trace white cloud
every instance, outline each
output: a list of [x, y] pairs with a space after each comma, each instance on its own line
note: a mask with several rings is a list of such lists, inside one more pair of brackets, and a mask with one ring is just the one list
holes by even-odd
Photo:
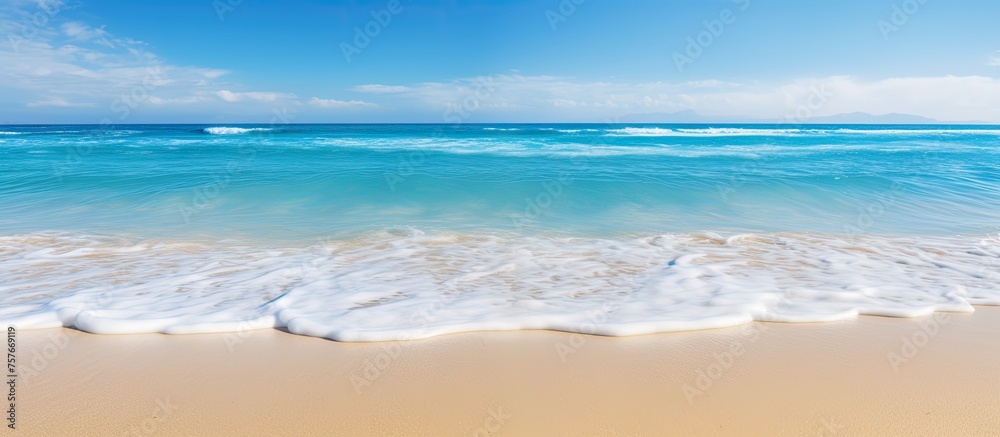
[[297, 96], [293, 94], [276, 92], [234, 92], [227, 90], [222, 90], [214, 92], [214, 94], [224, 101], [232, 103], [249, 101], [268, 102], [273, 102], [285, 99], [293, 99]]
[[353, 91], [365, 93], [374, 93], [378, 94], [393, 93], [401, 93], [411, 90], [407, 87], [403, 86], [391, 86], [376, 84], [368, 84], [364, 85], [359, 85], [352, 88]]
[[330, 99], [321, 99], [313, 96], [308, 102], [309, 104], [325, 108], [336, 108], [359, 107], [377, 107], [375, 104], [357, 100], [345, 101]]
[[[861, 111], [875, 114], [906, 113], [948, 121], [981, 120], [1000, 123], [1000, 79], [983, 76], [903, 77], [874, 80], [845, 76], [806, 78], [778, 83], [745, 81], [740, 83], [707, 78], [682, 82], [612, 82], [540, 75], [532, 76], [514, 73], [418, 83], [356, 85], [347, 90], [365, 95], [363, 99], [323, 99], [316, 96], [304, 101], [309, 109], [322, 116], [328, 108], [372, 108], [356, 112], [376, 121], [426, 121], [449, 122], [458, 113], [463, 121], [602, 121], [630, 114], [672, 112], [692, 110], [709, 117], [778, 120], [797, 112], [818, 116]], [[249, 114], [270, 114], [275, 110], [300, 104], [296, 94], [278, 91], [243, 91], [253, 88], [223, 80], [229, 71], [218, 68], [173, 65], [151, 52], [143, 42], [115, 35], [104, 27], [65, 18], [67, 8], [56, 0], [5, 0], [0, 7], [0, 114], [18, 116], [28, 108], [71, 108], [98, 108], [76, 111], [95, 122], [106, 116], [123, 117], [134, 112], [142, 103], [158, 109], [150, 114], [187, 114], [191, 117], [239, 117]], [[47, 17], [47, 24], [24, 31], [22, 19], [40, 13]], [[1000, 67], [1000, 51], [988, 61]]]
[[51, 97], [43, 101], [28, 102], [25, 106], [32, 107], [91, 107], [95, 105], [89, 103], [70, 102], [63, 98], [57, 97]]
[[698, 88], [728, 88], [739, 87], [741, 84], [733, 82], [729, 82], [717, 80], [703, 80], [701, 81], [692, 81], [684, 83], [685, 87]]
[[194, 96], [175, 98], [166, 98], [166, 99], [156, 96], [150, 96], [148, 99], [149, 103], [156, 105], [184, 105], [207, 102], [209, 99], [203, 96]]
[[[142, 111], [139, 106], [197, 106], [181, 113], [196, 117], [220, 114], [256, 114], [264, 118], [287, 105], [295, 105], [295, 94], [280, 92], [242, 92], [243, 86], [221, 80], [229, 71], [225, 69], [174, 65], [150, 51], [145, 43], [114, 34], [104, 27], [69, 18], [69, 8], [57, 0], [6, 0], [0, 4], [0, 101], [0, 111], [5, 119], [23, 119], [25, 108], [97, 108], [85, 111], [65, 112], [77, 115], [75, 120], [98, 122], [105, 118], [123, 122], [134, 114], [141, 113], [148, 117], [156, 117], [157, 111]], [[26, 121], [50, 121], [45, 119], [24, 119]]]
[[61, 27], [62, 33], [67, 36], [80, 41], [88, 41], [111, 48], [117, 48], [116, 43], [124, 45], [139, 45], [138, 41], [119, 39], [115, 38], [105, 31], [103, 26], [98, 29], [94, 29], [83, 23], [79, 22], [66, 22]]
[[778, 121], [790, 115], [822, 116], [853, 112], [866, 112], [874, 114], [903, 113], [923, 116], [945, 121], [1000, 120], [1000, 80], [990, 77], [974, 76], [912, 77], [865, 80], [847, 76], [834, 76], [768, 84], [754, 82], [742, 84], [710, 80], [684, 83], [654, 82], [635, 83], [593, 82], [547, 76], [495, 75], [405, 86], [406, 91], [393, 96], [403, 104], [435, 111], [472, 113], [478, 120], [545, 121], [599, 121], [629, 114], [693, 110], [705, 116]]
[[210, 79], [214, 79], [230, 73], [226, 70], [216, 69], [203, 69], [199, 71], [204, 77]]

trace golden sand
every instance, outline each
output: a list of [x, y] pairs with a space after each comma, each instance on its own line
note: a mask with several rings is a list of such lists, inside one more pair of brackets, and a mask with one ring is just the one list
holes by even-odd
[[17, 391], [17, 435], [757, 435], [1000, 435], [1000, 308], [978, 307], [975, 314], [941, 314], [919, 319], [867, 317], [826, 324], [752, 324], [737, 328], [622, 338], [610, 338], [541, 331], [469, 333], [401, 343], [340, 343], [267, 329], [230, 334], [101, 336], [60, 329], [19, 332], [18, 355], [21, 365]]

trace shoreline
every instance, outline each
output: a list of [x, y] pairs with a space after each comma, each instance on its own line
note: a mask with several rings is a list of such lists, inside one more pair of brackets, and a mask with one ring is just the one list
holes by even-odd
[[866, 316], [850, 320], [815, 324], [755, 323], [731, 328], [614, 338], [549, 331], [466, 332], [407, 342], [342, 343], [269, 329], [223, 334], [164, 335], [160, 334], [96, 335], [68, 329], [18, 330], [19, 370], [17, 431], [27, 435], [200, 435], [295, 434], [544, 435], [628, 435], [667, 431], [691, 435], [774, 434], [815, 435], [1000, 435], [1000, 344], [994, 337], [1000, 325], [1000, 307], [977, 307], [973, 314], [944, 313], [913, 319]]

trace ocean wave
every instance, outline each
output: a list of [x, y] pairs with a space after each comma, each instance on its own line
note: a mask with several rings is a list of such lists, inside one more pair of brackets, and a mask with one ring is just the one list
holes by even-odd
[[20, 132], [1, 131], [0, 130], [0, 135], [19, 135], [22, 133]]
[[279, 247], [185, 241], [143, 240], [47, 233], [0, 237], [0, 322], [28, 329], [65, 326], [95, 333], [116, 334], [158, 332], [174, 334], [236, 331], [255, 328], [284, 328], [294, 333], [343, 341], [373, 341], [414, 339], [455, 332], [486, 330], [546, 329], [615, 336], [726, 327], [755, 321], [820, 322], [864, 316], [920, 317], [936, 311], [973, 312], [973, 305], [1000, 305], [1000, 241], [957, 237], [855, 237], [827, 234], [698, 234], [656, 235], [634, 238], [559, 238], [480, 233], [428, 233], [412, 230], [404, 232], [373, 232], [354, 239], [324, 241], [311, 246]]
[[788, 128], [746, 128], [738, 127], [716, 128], [682, 128], [642, 127], [628, 127], [624, 128], [608, 130], [607, 134], [611, 136], [681, 137], [715, 137], [738, 136], [818, 136], [851, 135], [904, 136], [919, 135], [1000, 135], [1000, 129], [995, 130], [989, 129], [857, 129], [847, 128], [831, 129], [809, 128], [796, 129]]
[[548, 142], [527, 138], [518, 140], [502, 139], [489, 140], [479, 139], [377, 139], [348, 137], [316, 139], [307, 143], [294, 145], [298, 149], [344, 148], [396, 152], [413, 150], [460, 155], [485, 155], [515, 157], [566, 157], [659, 156], [685, 158], [728, 157], [758, 158], [766, 156], [801, 156], [842, 153], [847, 151], [858, 152], [903, 153], [930, 150], [940, 153], [975, 151], [992, 155], [1000, 152], [996, 147], [964, 145], [901, 143], [842, 144], [786, 145], [760, 144], [736, 145], [710, 145], [672, 144], [618, 145], [608, 142], [601, 144], [591, 144], [587, 142]]
[[987, 129], [849, 129], [845, 128], [841, 129], [831, 130], [826, 132], [837, 134], [853, 134], [876, 135], [1000, 135], [1000, 129], [995, 130]]
[[221, 135], [226, 135], [245, 134], [255, 132], [264, 132], [271, 131], [271, 128], [251, 128], [229, 127], [211, 127], [203, 129], [203, 132], [208, 134]]
[[802, 131], [798, 129], [763, 129], [741, 128], [710, 128], [688, 129], [681, 128], [675, 129], [671, 129], [655, 127], [625, 127], [627, 128], [608, 130], [609, 135], [616, 136], [648, 136], [652, 137], [687, 136], [703, 136], [707, 137], [730, 136], [784, 136], [800, 134]]

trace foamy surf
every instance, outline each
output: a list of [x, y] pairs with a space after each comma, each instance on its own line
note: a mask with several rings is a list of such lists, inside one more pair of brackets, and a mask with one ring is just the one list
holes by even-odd
[[[722, 327], [761, 319], [789, 322], [838, 320], [864, 314], [910, 317], [937, 311], [972, 311], [972, 305], [997, 303], [997, 240], [983, 236], [997, 232], [1000, 136], [980, 134], [991, 126], [938, 126], [908, 127], [839, 126], [809, 127], [674, 125], [487, 125], [520, 132], [486, 131], [483, 125], [294, 125], [277, 128], [283, 135], [253, 135], [268, 126], [135, 126], [123, 131], [92, 126], [31, 126], [0, 141], [0, 316], [1, 321], [32, 328], [66, 326], [97, 333], [195, 333], [278, 327], [302, 334], [349, 341], [419, 338], [451, 332], [490, 329], [549, 329], [617, 335]], [[636, 135], [608, 135], [609, 131], [632, 127]], [[324, 244], [304, 244], [326, 234], [336, 237]], [[403, 228], [427, 232], [382, 233], [376, 230]], [[674, 138], [642, 137], [674, 131]]]
[[973, 305], [1000, 305], [1000, 241], [989, 239], [960, 238], [856, 237], [810, 234], [712, 234], [657, 235], [639, 238], [566, 238], [480, 233], [371, 232], [350, 240], [330, 241], [310, 246], [274, 246], [147, 240], [44, 233], [0, 238], [0, 292], [6, 297], [0, 308], [0, 322], [26, 329], [64, 326], [100, 334], [233, 332], [249, 329], [284, 328], [294, 333], [343, 341], [414, 340], [458, 331], [544, 329], [614, 336], [728, 327], [756, 320], [782, 322], [822, 322], [868, 315], [917, 318], [938, 311], [973, 312]]
[[856, 136], [865, 135], [888, 136], [929, 136], [952, 135], [1000, 135], [1000, 129], [875, 129], [861, 129], [841, 128], [835, 129], [811, 127], [795, 128], [670, 128], [657, 127], [627, 127], [607, 130], [607, 136], [664, 137], [727, 137], [750, 136], [776, 137], [811, 136], [838, 136], [847, 135]]
[[797, 135], [803, 132], [798, 129], [760, 129], [738, 128], [700, 128], [696, 129], [686, 128], [675, 128], [677, 129], [654, 127], [627, 127], [625, 128], [608, 130], [608, 135], [613, 136], [683, 137], [695, 137], [699, 136], [710, 137], [733, 136], [782, 136]]
[[265, 132], [273, 130], [269, 128], [251, 128], [229, 127], [210, 127], [203, 130], [204, 133], [216, 135], [228, 135], [245, 134], [255, 132]]

